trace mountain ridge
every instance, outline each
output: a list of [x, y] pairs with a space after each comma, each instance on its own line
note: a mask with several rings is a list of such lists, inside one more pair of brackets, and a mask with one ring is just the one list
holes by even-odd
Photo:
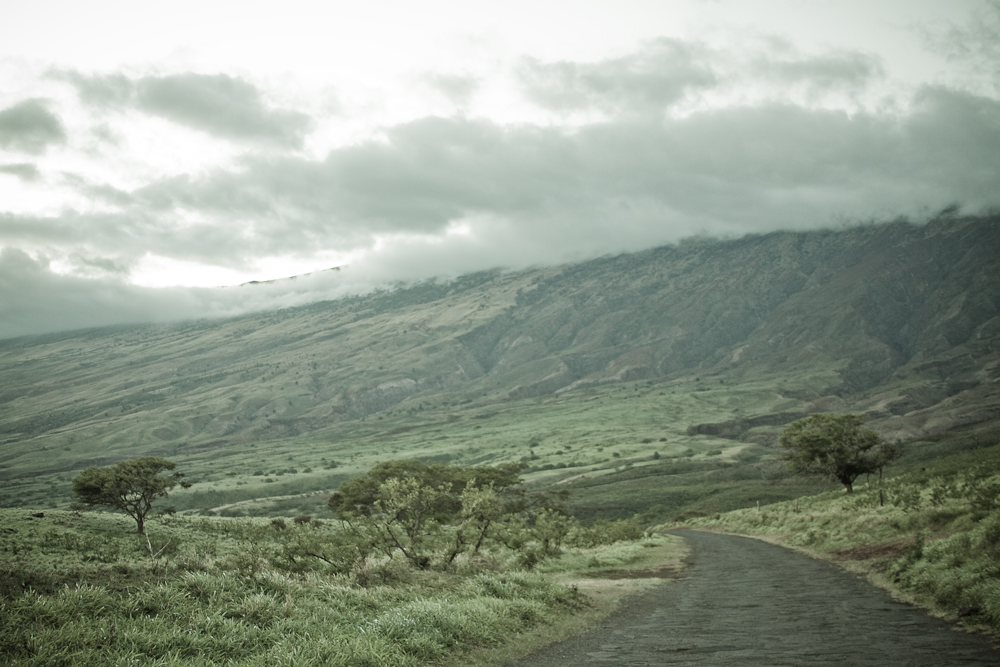
[[[1000, 217], [972, 217], [942, 216], [921, 227], [900, 221], [835, 231], [779, 232], [727, 241], [696, 241], [561, 266], [510, 272], [492, 271], [309, 305], [219, 320], [101, 329], [0, 341], [0, 369], [5, 387], [0, 396], [0, 476], [11, 479], [148, 453], [210, 461], [263, 445], [276, 450], [352, 440], [373, 450], [368, 458], [359, 450], [356, 466], [393, 450], [403, 457], [419, 443], [425, 456], [439, 455], [415, 435], [438, 424], [444, 438], [492, 411], [527, 415], [538, 403], [584, 407], [594, 400], [628, 404], [620, 389], [626, 385], [669, 413], [672, 401], [687, 401], [686, 423], [663, 422], [666, 440], [685, 452], [685, 438], [706, 438], [705, 447], [767, 447], [780, 425], [811, 411], [855, 411], [867, 414], [873, 427], [894, 440], [912, 441], [964, 430], [1000, 428]], [[498, 444], [493, 454], [471, 445], [457, 460], [496, 461], [518, 458]], [[601, 439], [632, 429], [625, 407], [605, 417]]]

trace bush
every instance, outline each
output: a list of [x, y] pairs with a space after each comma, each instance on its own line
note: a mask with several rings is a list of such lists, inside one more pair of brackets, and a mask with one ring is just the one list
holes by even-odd
[[589, 528], [578, 525], [567, 538], [567, 543], [572, 546], [589, 547], [612, 544], [621, 541], [633, 541], [641, 539], [644, 533], [640, 526], [638, 516], [631, 519], [614, 521], [600, 520]]

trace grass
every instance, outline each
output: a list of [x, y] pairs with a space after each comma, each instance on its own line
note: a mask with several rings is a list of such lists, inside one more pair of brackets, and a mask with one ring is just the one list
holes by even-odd
[[754, 508], [693, 518], [672, 524], [753, 536], [805, 551], [813, 556], [833, 560], [904, 599], [917, 603], [952, 621], [1000, 636], [1000, 445], [996, 445], [914, 465], [880, 484], [860, 485], [852, 495], [840, 490]]
[[[543, 400], [531, 399], [487, 405], [444, 400], [412, 414], [407, 403], [377, 416], [340, 422], [311, 433], [265, 442], [217, 442], [210, 447], [166, 447], [164, 443], [144, 448], [141, 437], [129, 455], [154, 454], [173, 459], [195, 484], [190, 490], [175, 490], [167, 503], [180, 511], [265, 516], [318, 512], [321, 502], [288, 503], [289, 497], [329, 494], [346, 478], [364, 473], [378, 461], [409, 457], [460, 464], [494, 464], [523, 460], [530, 466], [524, 477], [533, 486], [549, 485], [583, 474], [591, 484], [597, 478], [615, 479], [617, 474], [648, 467], [660, 471], [666, 461], [750, 464], [761, 448], [744, 442], [686, 433], [691, 424], [727, 418], [737, 403], [750, 413], [785, 409], [788, 403], [774, 384], [763, 380], [716, 386], [709, 391], [696, 391], [704, 380], [686, 377], [667, 381], [642, 381], [588, 388]], [[13, 445], [6, 463], [0, 463], [5, 489], [0, 492], [0, 505], [67, 509], [72, 502], [71, 480], [83, 465], [105, 465], [121, 458], [100, 439], [90, 440], [87, 428], [46, 433]], [[142, 428], [167, 428], [182, 410], [169, 410], [160, 415], [157, 409], [130, 417], [148, 424]], [[644, 511], [629, 501], [616, 510], [616, 518]], [[658, 501], [676, 513], [686, 508]], [[601, 493], [606, 489], [588, 489], [587, 494]], [[604, 505], [618, 507], [610, 496]], [[30, 444], [33, 452], [20, 452]]]
[[[196, 486], [173, 494], [169, 502], [179, 510], [239, 515], [296, 514], [307, 507], [283, 502], [287, 497], [332, 491], [347, 477], [362, 474], [379, 461], [413, 457], [465, 465], [527, 460], [529, 482], [545, 486], [582, 473], [591, 478], [649, 464], [654, 458], [707, 457], [736, 461], [749, 443], [687, 433], [689, 425], [769, 412], [801, 409], [805, 401], [787, 397], [797, 391], [805, 395], [839, 383], [836, 369], [825, 362], [786, 371], [779, 378], [744, 372], [737, 378], [713, 371], [680, 372], [646, 380], [587, 385], [571, 391], [519, 398], [516, 390], [544, 379], [557, 357], [521, 358], [541, 342], [512, 346], [505, 361], [472, 358], [486, 353], [472, 339], [514, 307], [519, 295], [558, 270], [468, 277], [447, 286], [435, 285], [226, 320], [88, 331], [0, 342], [0, 370], [7, 384], [2, 393], [0, 480], [0, 506], [69, 508], [72, 478], [83, 468], [141, 455], [163, 456], [176, 462]], [[597, 338], [581, 338], [573, 363], [602, 368], [625, 349], [602, 352]], [[572, 302], [552, 295], [552, 313], [571, 308]], [[648, 363], [639, 352], [620, 363]], [[598, 330], [618, 325], [608, 320]]]
[[658, 580], [608, 579], [609, 569], [621, 575], [631, 570], [680, 566], [683, 550], [674, 538], [656, 537], [590, 549], [574, 548], [530, 572], [516, 568], [513, 554], [499, 551], [460, 558], [447, 570], [417, 571], [400, 560], [366, 561], [347, 570], [317, 560], [287, 559], [285, 548], [300, 530], [334, 536], [334, 522], [274, 528], [268, 520], [213, 517], [161, 517], [149, 523], [149, 544], [128, 518], [112, 514], [0, 509], [3, 564], [0, 568], [0, 662], [19, 665], [124, 664], [147, 665], [348, 665], [497, 665], [553, 640], [580, 631], [613, 609], [618, 599]]

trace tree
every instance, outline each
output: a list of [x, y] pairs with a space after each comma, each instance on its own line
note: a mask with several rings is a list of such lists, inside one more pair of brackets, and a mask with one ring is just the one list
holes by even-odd
[[461, 494], [470, 483], [476, 488], [491, 486], [498, 492], [507, 492], [507, 498], [511, 503], [519, 495], [510, 488], [520, 484], [520, 472], [526, 467], [521, 463], [511, 463], [494, 466], [477, 466], [465, 468], [434, 463], [427, 464], [418, 460], [400, 460], [380, 463], [363, 476], [346, 481], [329, 499], [328, 506], [338, 516], [345, 512], [357, 514], [370, 514], [385, 482], [394, 479], [415, 479], [421, 486], [437, 489], [444, 489], [444, 493], [437, 494], [430, 512], [437, 521], [446, 522], [455, 518], [462, 510]]
[[[420, 568], [430, 567], [435, 557], [445, 566], [464, 552], [478, 553], [489, 539], [514, 550], [521, 550], [530, 539], [537, 538], [544, 550], [535, 559], [558, 553], [558, 545], [572, 525], [557, 506], [565, 493], [527, 493], [518, 487], [524, 463], [512, 463], [490, 466], [462, 467], [408, 460], [380, 463], [363, 476], [347, 481], [329, 499], [328, 506], [358, 543], [367, 551], [380, 551], [390, 557], [398, 551]], [[530, 531], [527, 526], [533, 518], [535, 526]]]
[[142, 457], [120, 462], [108, 467], [90, 467], [81, 472], [73, 481], [73, 491], [83, 505], [109, 507], [123, 511], [137, 521], [137, 533], [145, 534], [144, 523], [155, 499], [167, 496], [169, 490], [179, 483], [186, 488], [191, 487], [190, 483], [180, 481], [184, 473], [175, 473], [166, 477], [160, 474], [175, 469], [176, 463], [158, 457]]
[[853, 490], [853, 483], [860, 475], [878, 472], [901, 455], [898, 447], [885, 441], [875, 431], [860, 428], [864, 421], [861, 416], [850, 414], [814, 414], [786, 426], [779, 439], [779, 444], [784, 450], [783, 457], [790, 468], [796, 472], [825, 475], [842, 483], [850, 494]]

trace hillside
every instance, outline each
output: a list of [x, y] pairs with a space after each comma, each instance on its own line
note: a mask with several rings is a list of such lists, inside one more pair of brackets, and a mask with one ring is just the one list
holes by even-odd
[[[60, 505], [69, 503], [69, 480], [81, 468], [142, 454], [168, 455], [193, 475], [196, 487], [170, 496], [177, 507], [253, 512], [251, 498], [321, 494], [380, 460], [415, 456], [466, 464], [527, 460], [532, 466], [528, 480], [541, 485], [566, 480], [566, 489], [588, 484], [586, 496], [610, 498], [633, 488], [644, 497], [625, 501], [618, 514], [651, 503], [667, 513], [696, 504], [663, 475], [714, 476], [727, 484], [754, 479], [763, 494], [786, 495], [794, 490], [761, 484], [775, 435], [783, 425], [812, 411], [865, 411], [877, 430], [908, 445], [910, 458], [994, 442], [1000, 426], [1000, 217], [944, 217], [920, 226], [897, 222], [832, 231], [770, 234], [727, 241], [696, 241], [556, 268], [475, 274], [450, 282], [429, 282], [331, 302], [231, 319], [93, 330], [0, 341], [0, 505]], [[646, 491], [632, 481], [640, 468], [659, 482]], [[316, 499], [286, 499], [287, 510]]]

